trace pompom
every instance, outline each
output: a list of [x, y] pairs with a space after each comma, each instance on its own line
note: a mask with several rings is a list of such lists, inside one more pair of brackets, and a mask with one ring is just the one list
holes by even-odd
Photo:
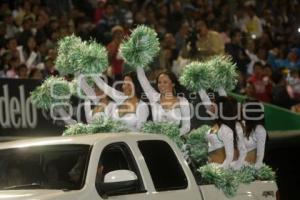
[[141, 132], [147, 133], [162, 134], [168, 136], [171, 140], [175, 142], [179, 148], [181, 148], [183, 144], [183, 143], [179, 136], [180, 134], [179, 126], [173, 123], [163, 122], [155, 122], [149, 121], [144, 124], [141, 130], [143, 131]]
[[69, 103], [69, 100], [71, 96], [72, 91], [72, 87], [70, 83], [62, 78], [55, 77], [51, 76], [42, 83], [42, 85], [38, 86], [35, 90], [31, 92], [31, 97], [30, 95], [31, 101], [39, 108], [48, 110], [52, 107], [50, 106], [56, 103]]
[[209, 131], [210, 127], [206, 125], [204, 125], [199, 128], [190, 132], [187, 138], [186, 142], [189, 146], [189, 154], [193, 161], [197, 166], [201, 166], [205, 164], [207, 162], [208, 154], [208, 144], [205, 137], [207, 132]]
[[201, 173], [203, 183], [206, 184], [214, 184], [218, 189], [222, 190], [225, 195], [225, 196], [230, 198], [235, 196], [238, 189], [239, 184], [239, 180], [236, 176], [234, 171], [231, 169], [224, 169], [219, 166], [219, 165], [211, 163], [207, 165], [200, 167], [198, 171]]
[[241, 169], [236, 172], [240, 182], [245, 184], [249, 184], [253, 181], [255, 180], [255, 175], [256, 171], [254, 167], [250, 166], [243, 166]]
[[68, 128], [63, 132], [63, 136], [78, 135], [84, 134], [88, 134], [89, 133], [88, 126], [88, 125], [80, 123], [75, 123], [77, 124], [73, 124], [66, 127]]
[[108, 61], [106, 49], [102, 46], [94, 41], [84, 42], [78, 37], [72, 35], [64, 38], [59, 41], [58, 46], [58, 54], [56, 60], [56, 66], [58, 70], [61, 75], [72, 74], [86, 74], [103, 73], [107, 69], [108, 65]]
[[272, 169], [272, 168], [264, 164], [263, 166], [258, 169], [256, 169], [256, 173], [255, 176], [256, 180], [267, 181], [275, 181], [276, 177], [275, 173]]
[[203, 62], [193, 61], [195, 62], [193, 62], [189, 64], [184, 68], [179, 80], [181, 84], [191, 91], [196, 92], [197, 92], [201, 89], [205, 90], [211, 87], [211, 80], [214, 79], [214, 78], [212, 74], [211, 66]]
[[68, 126], [66, 130], [64, 131], [63, 136], [72, 135], [92, 134], [101, 133], [117, 133], [124, 132], [128, 131], [125, 125], [122, 122], [115, 120], [110, 119], [112, 118], [100, 117], [89, 124], [85, 124], [79, 123], [72, 125]]
[[210, 84], [212, 90], [218, 91], [220, 87], [224, 88], [226, 91], [230, 91], [234, 89], [236, 85], [237, 81], [237, 79], [236, 64], [232, 62], [231, 58], [230, 58], [226, 56], [217, 56], [213, 57], [209, 60], [205, 62], [208, 68], [209, 67], [212, 71], [212, 77]]
[[125, 62], [131, 66], [136, 67], [145, 67], [149, 64], [151, 63], [154, 58], [158, 53], [160, 49], [160, 46], [157, 34], [154, 30], [146, 26], [142, 25], [140, 25], [132, 31], [131, 36], [120, 45], [120, 52], [121, 56], [125, 61]]
[[105, 72], [108, 66], [108, 62], [107, 53], [106, 49], [103, 46], [92, 40], [88, 42], [84, 42], [81, 49], [79, 50], [80, 52], [77, 63], [78, 73], [83, 74], [99, 74]]
[[105, 117], [100, 117], [96, 119], [91, 123], [89, 125], [89, 131], [92, 133], [109, 133], [107, 132], [115, 133], [124, 132], [128, 131], [128, 130], [125, 125], [122, 122]]
[[72, 74], [76, 71], [77, 71], [77, 60], [81, 52], [80, 50], [82, 47], [83, 42], [82, 42], [81, 38], [74, 35], [70, 35], [72, 36], [67, 36], [58, 41], [58, 53], [56, 58], [55, 65], [57, 69], [61, 75]]

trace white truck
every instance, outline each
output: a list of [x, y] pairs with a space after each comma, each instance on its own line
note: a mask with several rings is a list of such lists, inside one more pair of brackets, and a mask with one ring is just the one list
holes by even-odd
[[[222, 192], [213, 185], [198, 185], [191, 170], [177, 146], [165, 136], [152, 134], [115, 134], [109, 133], [80, 136], [60, 137], [53, 137], [10, 142], [0, 144], [0, 199], [15, 200], [98, 200], [106, 199], [119, 200], [217, 200], [227, 199]], [[248, 185], [240, 185], [237, 194], [232, 200], [267, 200], [276, 199], [277, 186], [275, 182], [266, 182], [256, 181]]]

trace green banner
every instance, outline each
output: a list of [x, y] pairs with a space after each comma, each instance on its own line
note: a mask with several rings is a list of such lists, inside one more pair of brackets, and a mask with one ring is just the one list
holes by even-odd
[[[300, 114], [292, 112], [290, 110], [279, 107], [271, 104], [265, 103], [264, 102], [265, 116], [265, 126], [268, 131], [286, 131], [299, 130], [300, 132]], [[246, 97], [241, 95], [233, 94], [235, 93], [230, 93], [230, 95], [237, 99], [239, 101], [243, 101]]]

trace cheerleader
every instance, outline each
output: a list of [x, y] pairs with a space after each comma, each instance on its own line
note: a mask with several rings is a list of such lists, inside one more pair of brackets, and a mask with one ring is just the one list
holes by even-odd
[[124, 123], [130, 131], [135, 132], [139, 131], [143, 124], [146, 122], [149, 115], [149, 110], [147, 104], [140, 99], [141, 95], [141, 88], [138, 81], [135, 73], [131, 72], [123, 76], [122, 92], [115, 89], [104, 82], [101, 78], [97, 79], [94, 79], [98, 87], [108, 96], [113, 99], [116, 103], [115, 109], [109, 114], [112, 118], [120, 121]]
[[266, 131], [264, 127], [264, 120], [263, 105], [256, 100], [253, 100], [247, 99], [244, 104], [245, 116], [244, 115], [245, 121], [245, 127], [246, 125], [244, 139], [247, 151], [247, 154], [245, 159], [246, 163], [247, 164], [251, 164], [255, 166], [256, 168], [260, 168], [263, 164], [263, 161], [265, 149], [265, 144], [267, 135]]
[[[110, 118], [116, 108], [116, 103], [111, 100], [99, 87], [95, 86], [95, 94], [97, 98], [98, 103], [92, 103], [89, 100], [85, 101], [84, 106], [86, 119], [87, 123], [90, 123], [94, 121], [98, 118], [103, 117], [107, 118], [108, 117]], [[93, 106], [93, 110], [92, 108]]]
[[215, 122], [213, 126], [207, 135], [208, 144], [209, 148], [209, 162], [219, 163], [224, 168], [232, 167], [235, 169], [240, 169], [243, 165], [246, 154], [246, 149], [243, 135], [244, 131], [243, 126], [241, 122], [237, 120], [238, 115], [237, 102], [235, 99], [228, 97], [224, 96], [223, 97], [224, 93], [218, 93], [223, 96], [217, 98], [215, 103], [212, 103], [208, 95], [204, 90], [200, 90], [199, 92], [202, 102], [205, 106], [207, 112], [210, 116], [215, 118]]
[[158, 75], [156, 82], [158, 91], [153, 88], [149, 82], [142, 67], [139, 67], [137, 70], [138, 79], [151, 104], [152, 118], [154, 122], [171, 122], [176, 124], [180, 126], [180, 135], [186, 135], [190, 130], [190, 108], [189, 103], [185, 97], [176, 96], [176, 92], [175, 88], [180, 85], [179, 84], [175, 75], [169, 72], [163, 72]]

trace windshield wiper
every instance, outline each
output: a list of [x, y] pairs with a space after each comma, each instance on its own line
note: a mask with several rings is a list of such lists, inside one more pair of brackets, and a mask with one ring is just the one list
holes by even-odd
[[6, 190], [19, 189], [42, 189], [44, 188], [43, 185], [42, 185], [38, 183], [29, 183], [31, 184], [16, 185], [2, 188], [2, 190]]

